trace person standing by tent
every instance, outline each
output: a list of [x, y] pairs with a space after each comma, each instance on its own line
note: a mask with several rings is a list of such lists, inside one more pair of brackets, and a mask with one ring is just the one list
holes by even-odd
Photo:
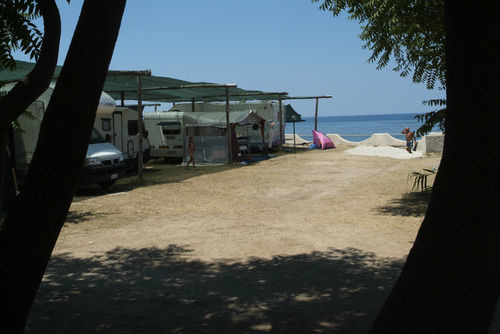
[[411, 132], [409, 127], [407, 127], [403, 129], [402, 134], [405, 134], [406, 140], [406, 150], [410, 153], [412, 153], [412, 146], [415, 135], [415, 132]]
[[189, 137], [188, 150], [189, 156], [189, 160], [186, 165], [186, 169], [188, 166], [192, 161], [193, 169], [195, 169], [195, 166], [194, 151], [195, 153], [194, 137], [192, 136]]

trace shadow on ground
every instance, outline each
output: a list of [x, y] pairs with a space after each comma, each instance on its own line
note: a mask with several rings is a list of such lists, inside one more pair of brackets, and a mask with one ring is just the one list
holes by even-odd
[[379, 213], [382, 214], [397, 216], [405, 216], [422, 217], [426, 214], [427, 207], [431, 197], [431, 191], [425, 191], [423, 192], [413, 192], [404, 194], [402, 198], [395, 199], [389, 204], [385, 206], [379, 207], [375, 210]]
[[180, 183], [193, 177], [208, 174], [212, 174], [222, 172], [226, 170], [244, 167], [236, 164], [230, 165], [196, 167], [195, 171], [191, 168], [186, 169], [185, 167], [179, 166], [161, 161], [156, 162], [152, 161], [144, 166], [143, 173], [143, 178], [139, 178], [135, 173], [131, 173], [127, 176], [118, 180], [116, 184], [109, 188], [104, 188], [97, 185], [80, 185], [76, 190], [73, 201], [76, 202], [89, 198], [123, 192], [127, 192], [137, 188], [142, 187], [160, 184], [173, 183]]
[[102, 218], [106, 216], [106, 214], [96, 213], [89, 211], [82, 212], [80, 211], [69, 211], [67, 215], [65, 223], [68, 224], [76, 224], [95, 219]]
[[187, 249], [172, 245], [166, 249], [148, 248], [139, 250], [120, 248], [92, 258], [75, 258], [65, 255], [52, 257], [29, 320], [27, 333], [266, 333], [364, 333], [379, 310], [402, 266], [401, 260], [378, 258], [373, 254], [354, 249], [336, 250], [289, 256], [277, 256], [269, 260], [255, 259], [238, 263], [223, 261], [209, 263], [186, 259]]

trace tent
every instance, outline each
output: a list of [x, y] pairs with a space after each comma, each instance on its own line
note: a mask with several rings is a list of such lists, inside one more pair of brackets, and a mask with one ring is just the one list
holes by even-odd
[[[195, 155], [196, 164], [208, 165], [223, 164], [227, 163], [228, 159], [228, 147], [226, 125], [226, 112], [195, 112], [193, 113], [184, 113], [184, 125], [186, 128], [185, 147], [187, 147], [189, 137], [193, 136], [196, 148]], [[231, 133], [232, 161], [242, 161], [244, 152], [248, 150], [248, 138], [236, 135], [242, 132], [237, 130], [237, 127], [258, 127], [261, 132], [262, 142], [264, 147], [264, 133], [265, 119], [261, 117], [252, 111], [234, 111], [229, 114], [229, 122], [232, 129]]]
[[326, 149], [331, 148], [335, 148], [334, 144], [329, 137], [322, 133], [318, 131], [312, 130], [313, 139], [313, 143], [316, 147], [317, 148]]
[[[260, 101], [256, 102], [246, 102], [230, 103], [230, 113], [245, 111], [251, 111], [266, 120], [264, 128], [266, 139], [266, 143], [270, 149], [274, 146], [278, 146], [280, 141], [279, 134], [279, 130], [280, 119], [278, 103], [270, 101]], [[237, 136], [244, 136], [248, 137], [249, 144], [253, 152], [262, 152], [263, 150], [261, 146], [262, 142], [262, 136], [259, 128], [253, 129], [253, 127], [241, 127], [237, 127]], [[194, 112], [221, 112], [225, 113], [226, 105], [222, 103], [212, 103], [204, 102], [195, 104]], [[191, 104], [176, 104], [167, 112], [182, 112], [191, 113], [193, 112]]]

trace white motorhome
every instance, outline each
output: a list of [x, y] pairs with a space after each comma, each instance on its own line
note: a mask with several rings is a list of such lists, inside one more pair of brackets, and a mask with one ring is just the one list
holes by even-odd
[[[118, 178], [123, 177], [126, 171], [126, 166], [121, 151], [106, 141], [94, 128], [91, 135], [86, 155], [86, 159], [79, 180], [79, 184], [98, 184], [104, 187], [108, 187], [114, 184]], [[21, 181], [27, 171], [35, 150], [43, 118], [53, 90], [53, 85], [29, 106], [27, 112], [18, 117], [16, 121], [21, 130], [17, 131], [12, 131], [12, 141], [11, 146], [13, 153], [14, 166], [18, 180]], [[109, 95], [102, 93], [98, 106], [98, 110], [114, 109], [115, 105], [114, 100]], [[0, 90], [6, 92], [13, 88], [14, 84], [9, 84], [2, 87]]]
[[[145, 127], [148, 132], [152, 158], [183, 158], [185, 154], [186, 128], [185, 120], [193, 113], [192, 108], [192, 104], [177, 104], [167, 111], [161, 111], [144, 114]], [[277, 103], [269, 101], [264, 102], [250, 103], [233, 103], [230, 107], [231, 111], [251, 111], [266, 120], [264, 128], [265, 141], [269, 149], [270, 148], [279, 144], [279, 108]], [[249, 150], [253, 152], [258, 152], [263, 150], [261, 129], [257, 126], [254, 125], [250, 126], [237, 126], [235, 129], [238, 138], [244, 138], [248, 141]], [[224, 103], [196, 103], [194, 113], [212, 113], [225, 112], [226, 107]]]
[[174, 112], [158, 111], [160, 112], [144, 113], [144, 121], [145, 127], [148, 133], [148, 137], [150, 145], [150, 156], [153, 158], [182, 158], [184, 155], [185, 128], [184, 123], [184, 112]]
[[[104, 108], [97, 111], [94, 126], [97, 130], [106, 140], [114, 145], [122, 151], [128, 170], [137, 169], [137, 164], [139, 144], [138, 129], [138, 111], [131, 108], [125, 107], [115, 107], [114, 109]], [[150, 159], [150, 147], [147, 132], [144, 131], [142, 146], [143, 150], [143, 161], [146, 162]]]

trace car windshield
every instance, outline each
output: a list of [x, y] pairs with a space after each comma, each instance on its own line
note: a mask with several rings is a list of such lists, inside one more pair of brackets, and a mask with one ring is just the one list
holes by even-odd
[[89, 140], [89, 144], [103, 143], [106, 142], [106, 141], [102, 135], [94, 128], [93, 127], [92, 132]]

